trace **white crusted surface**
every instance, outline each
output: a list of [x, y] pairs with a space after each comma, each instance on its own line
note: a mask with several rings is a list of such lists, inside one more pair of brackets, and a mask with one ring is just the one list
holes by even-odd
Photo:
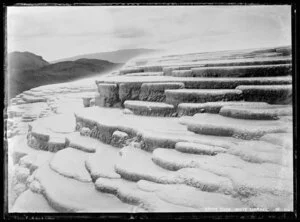
[[67, 177], [73, 178], [80, 181], [85, 182], [90, 182], [92, 181], [90, 175], [86, 169], [85, 166], [85, 161], [87, 158], [88, 154], [85, 152], [72, 148], [66, 148], [62, 150], [57, 152], [52, 159], [50, 163], [50, 167], [55, 171], [60, 174]]

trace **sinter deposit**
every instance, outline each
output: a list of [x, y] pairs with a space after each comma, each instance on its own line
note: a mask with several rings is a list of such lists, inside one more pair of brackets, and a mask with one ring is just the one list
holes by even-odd
[[43, 86], [26, 91], [12, 99], [9, 103], [5, 120], [9, 157], [8, 187], [9, 193], [9, 212], [181, 212], [234, 211], [293, 211], [293, 126], [291, 57], [285, 56], [265, 56], [250, 58], [232, 58], [228, 60], [203, 60], [203, 54], [176, 55], [132, 60], [119, 70], [109, 75], [98, 78], [67, 83]]

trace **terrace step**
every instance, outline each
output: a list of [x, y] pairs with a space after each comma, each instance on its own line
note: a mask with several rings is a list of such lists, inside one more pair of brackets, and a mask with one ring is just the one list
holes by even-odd
[[284, 107], [274, 107], [270, 106], [269, 108], [262, 108], [242, 107], [237, 107], [233, 105], [234, 106], [226, 106], [222, 107], [219, 113], [220, 115], [234, 118], [243, 119], [265, 120], [275, 120], [280, 118], [279, 116], [293, 115], [292, 114], [292, 106]]
[[[137, 183], [139, 188], [149, 192], [153, 192], [160, 198], [165, 201], [178, 204], [185, 206], [196, 208], [200, 211], [205, 211], [205, 208], [214, 208], [217, 212], [219, 209], [229, 205], [229, 208], [233, 208], [237, 209], [239, 208], [246, 207], [242, 202], [235, 198], [232, 198], [231, 196], [218, 193], [206, 192], [194, 187], [184, 185], [176, 184], [159, 184], [151, 182], [145, 181], [140, 181]], [[219, 182], [224, 184], [224, 180], [223, 182], [222, 179], [214, 177], [208, 178], [212, 175], [208, 174], [203, 174], [202, 178], [206, 176], [207, 180], [214, 179], [216, 180], [211, 183], [216, 184]], [[196, 176], [197, 173], [201, 174], [201, 171], [196, 169], [187, 169], [194, 171]], [[187, 196], [190, 198], [183, 198]], [[214, 187], [212, 185], [210, 188]]]
[[[141, 88], [143, 84], [158, 83], [177, 83], [182, 82], [187, 89], [233, 89], [240, 85], [266, 85], [291, 84], [292, 80], [291, 76], [275, 77], [261, 77], [239, 78], [204, 78], [182, 77], [156, 76], [134, 76], [130, 77], [126, 76], [120, 76], [116, 77], [108, 77], [101, 81], [95, 81], [98, 86], [98, 91], [102, 90], [109, 93], [102, 93], [102, 96], [99, 95], [95, 98], [97, 106], [112, 106], [120, 101], [120, 102], [124, 102], [126, 100], [138, 100], [141, 93]], [[110, 91], [106, 91], [107, 85], [111, 85], [112, 89]]]
[[137, 188], [137, 184], [134, 182], [120, 178], [111, 179], [105, 178], [98, 178], [95, 182], [95, 189], [99, 191], [99, 192], [108, 193], [116, 195], [117, 193], [118, 187], [119, 185], [125, 188]]
[[[111, 181], [102, 179], [96, 182], [98, 189], [109, 191], [113, 193], [125, 202], [127, 202], [138, 205], [150, 212], [180, 212], [184, 211], [189, 212], [200, 211], [204, 212], [206, 207], [214, 208], [217, 212], [221, 208], [225, 207], [226, 205], [235, 208], [245, 206], [240, 201], [225, 195], [221, 194], [206, 192], [201, 191], [195, 188], [184, 185], [170, 184], [160, 184], [142, 180], [137, 183], [137, 187], [127, 187], [119, 180]], [[188, 201], [183, 197], [187, 195], [190, 197]]]
[[178, 142], [177, 144], [176, 142], [175, 148], [176, 150], [184, 153], [188, 153], [206, 155], [215, 155], [219, 153], [223, 153], [226, 152], [227, 149], [226, 149], [222, 147], [215, 146], [203, 144], [187, 142]]
[[141, 68], [135, 67], [137, 68], [126, 68], [122, 69], [119, 71], [120, 75], [124, 75], [130, 73], [137, 73], [145, 71]]
[[39, 133], [33, 129], [37, 128], [38, 130], [42, 130], [43, 133], [54, 134], [56, 133], [61, 134], [66, 134], [71, 133], [75, 131], [75, 120], [74, 116], [67, 114], [58, 114], [60, 115], [51, 116], [46, 118], [40, 119], [37, 121], [31, 124], [32, 131]]
[[163, 76], [163, 72], [138, 72], [136, 73], [127, 73], [126, 76]]
[[88, 157], [88, 153], [76, 149], [70, 148], [66, 148], [62, 150], [57, 152], [52, 159], [50, 163], [50, 168], [61, 175], [70, 178], [83, 182], [90, 182], [92, 181], [91, 177], [89, 173], [85, 167], [85, 161]]
[[27, 145], [27, 140], [25, 135], [18, 135], [9, 140], [9, 149], [8, 151], [10, 156], [11, 154], [13, 161], [14, 164], [17, 164], [21, 158], [27, 155], [34, 153], [39, 153], [44, 152], [46, 151], [37, 150], [32, 148]]
[[158, 166], [152, 162], [151, 157], [151, 153], [145, 151], [137, 148], [129, 147], [123, 147], [120, 152], [121, 157], [119, 162], [116, 163], [115, 167], [115, 171], [124, 179], [131, 181], [138, 181], [142, 179], [145, 180], [162, 183], [166, 183], [168, 178], [167, 177], [170, 172]]
[[66, 177], [63, 176], [55, 172], [46, 164], [39, 168], [35, 174], [35, 179], [39, 181], [43, 189], [42, 192], [48, 201], [54, 209], [60, 212], [128, 212], [132, 212], [132, 206], [122, 202], [117, 198], [113, 195], [99, 192], [95, 189], [93, 182], [83, 182]]
[[216, 61], [203, 62], [198, 64], [182, 65], [178, 65], [168, 66], [163, 68], [164, 75], [173, 75], [171, 74], [173, 70], [189, 70], [193, 68], [206, 67], [211, 67], [230, 66], [241, 66], [260, 65], [267, 65], [286, 64], [291, 64], [292, 62], [291, 58], [279, 59], [272, 60], [268, 59], [262, 59], [262, 58], [259, 60], [252, 60], [246, 61], [243, 59], [237, 59], [226, 61], [225, 62], [221, 61], [216, 62]]
[[57, 136], [51, 136], [48, 142], [47, 143], [47, 150], [51, 152], [56, 152], [63, 149], [67, 147], [68, 143], [65, 137], [61, 135]]
[[40, 119], [29, 125], [29, 129], [27, 138], [28, 140], [28, 145], [33, 148], [37, 149], [50, 151], [55, 152], [64, 148], [68, 146], [68, 142], [66, 139], [66, 135], [75, 131], [75, 118], [71, 115], [62, 114], [64, 115], [57, 115]]
[[166, 98], [166, 103], [177, 105], [181, 103], [188, 102], [195, 102], [202, 103], [206, 102], [223, 101], [237, 101], [242, 100], [242, 91], [238, 90], [228, 89], [217, 89], [219, 90], [211, 89], [178, 89], [176, 90], [165, 90]]
[[146, 65], [144, 66], [139, 66], [139, 68], [140, 68], [145, 72], [159, 72], [163, 71], [163, 67], [160, 65]]
[[171, 72], [171, 76], [178, 77], [193, 77], [192, 72], [191, 70], [174, 70]]
[[167, 117], [161, 118], [157, 117], [141, 116], [124, 114], [121, 109], [110, 109], [98, 107], [92, 107], [76, 112], [76, 123], [82, 127], [86, 127], [95, 132], [95, 136], [92, 136], [105, 143], [111, 143], [113, 133], [117, 130], [125, 132], [129, 135], [129, 138], [137, 137], [141, 137], [143, 145], [143, 149], [150, 151], [158, 147], [162, 147], [175, 148], [175, 144], [178, 142], [182, 142], [187, 141], [219, 146], [224, 147], [228, 147], [236, 140], [235, 138], [227, 137], [212, 136], [196, 134], [190, 131], [188, 131], [186, 126], [179, 123], [178, 118]]
[[45, 129], [39, 129], [39, 127], [35, 127], [32, 131], [28, 133], [27, 137], [29, 146], [35, 149], [53, 152], [57, 152], [57, 151], [65, 148], [68, 144], [66, 139], [64, 135], [60, 134], [47, 132]]
[[155, 192], [144, 191], [144, 190], [138, 188], [136, 184], [129, 186], [127, 181], [120, 179], [110, 180], [103, 178], [101, 178], [96, 181], [95, 187], [102, 192], [110, 193], [116, 196], [121, 200], [126, 203], [132, 204], [137, 206], [143, 209], [136, 209], [140, 212], [144, 212], [140, 210], [152, 212], [196, 212], [197, 210], [196, 208], [188, 207], [181, 204], [175, 203], [169, 202], [171, 201], [166, 201], [161, 198], [155, 194]]
[[291, 133], [283, 133], [279, 134], [275, 133], [273, 134], [267, 134], [260, 138], [261, 141], [265, 141], [275, 145], [278, 145], [283, 147], [288, 150], [292, 150], [293, 148], [293, 134]]
[[254, 120], [238, 119], [226, 117], [220, 115], [214, 114], [202, 113], [204, 114], [196, 114], [192, 117], [181, 117], [181, 123], [187, 125], [188, 129], [193, 132], [200, 134], [212, 135], [221, 136], [230, 136], [242, 139], [257, 139], [266, 134], [267, 133], [283, 133], [288, 132], [292, 130], [290, 125], [283, 121], [277, 120]]
[[152, 157], [152, 161], [158, 166], [164, 169], [172, 171], [177, 171], [184, 168], [197, 168], [199, 164], [199, 163], [206, 162], [211, 159], [213, 158], [213, 156], [205, 155], [201, 155], [188, 153], [184, 153], [173, 149], [159, 148], [158, 148], [153, 151]]
[[36, 97], [27, 95], [23, 95], [22, 98], [23, 101], [25, 101], [25, 103], [36, 103], [43, 102], [47, 102], [47, 99], [43, 97]]
[[140, 88], [143, 83], [149, 83], [182, 82], [185, 84], [185, 88], [197, 88], [201, 89], [217, 88], [215, 89], [222, 88], [234, 88], [239, 85], [268, 85], [291, 84], [292, 80], [291, 76], [266, 77], [246, 77], [242, 78], [236, 77], [220, 77], [212, 78], [214, 77], [209, 78], [201, 77], [183, 77], [161, 76], [145, 76], [141, 77], [135, 76], [130, 77], [126, 76], [119, 76], [117, 77], [108, 77], [102, 81], [97, 81], [96, 85], [103, 84], [117, 84], [119, 85], [124, 84], [125, 89], [130, 88]]
[[[153, 156], [149, 153], [142, 150], [130, 147], [126, 147], [121, 150], [121, 161], [116, 164], [115, 168], [117, 173], [119, 173], [123, 179], [133, 181], [137, 181], [144, 180], [153, 182], [157, 183], [168, 184], [184, 184], [189, 185], [204, 191], [212, 192], [216, 192], [229, 194], [233, 194], [232, 186], [231, 182], [227, 178], [221, 177], [207, 171], [199, 169], [195, 169], [187, 168], [176, 171], [170, 171], [160, 167], [152, 161]], [[183, 159], [186, 154], [177, 152]]]
[[[292, 164], [280, 164], [292, 158], [292, 154], [287, 152], [285, 153], [286, 155], [281, 157], [282, 161], [275, 164], [272, 163], [272, 154], [276, 149], [276, 153], [282, 151], [272, 144], [264, 143], [259, 144], [257, 141], [247, 141], [245, 142], [241, 142], [241, 147], [250, 149], [256, 152], [261, 152], [263, 151], [269, 153], [271, 157], [265, 156], [261, 158], [258, 154], [257, 158], [250, 154], [248, 160], [245, 158], [247, 155], [242, 159], [239, 155], [226, 153], [220, 153], [214, 156], [183, 153], [176, 150], [159, 148], [159, 149], [154, 150], [152, 160], [159, 166], [165, 169], [177, 172], [188, 168], [202, 169], [220, 176], [229, 177], [235, 176], [234, 173], [241, 173], [248, 174], [250, 176], [276, 178], [284, 180], [290, 180], [293, 176]], [[233, 149], [239, 148], [239, 143]], [[267, 148], [263, 146], [267, 144]]]
[[238, 107], [236, 106], [243, 107], [252, 107], [258, 108], [263, 107], [267, 107], [271, 106], [267, 103], [263, 102], [253, 102], [235, 101], [231, 101], [229, 102], [216, 102], [196, 103], [180, 103], [177, 108], [178, 116], [182, 116], [186, 115], [188, 116], [192, 116], [197, 113], [219, 113], [220, 109], [225, 106], [233, 106]]
[[247, 198], [264, 194], [269, 194], [277, 199], [284, 198], [293, 194], [293, 183], [291, 179], [292, 175], [292, 167], [286, 167], [278, 164], [262, 163], [253, 163], [245, 161], [236, 156], [229, 154], [219, 154], [215, 156], [206, 156], [191, 154], [185, 154], [185, 157], [179, 151], [168, 149], [156, 149], [153, 153], [153, 161], [160, 166], [166, 169], [173, 170], [177, 170], [188, 167], [199, 168], [208, 171], [217, 175], [229, 178], [232, 182], [234, 191], [236, 191], [240, 195]]
[[117, 84], [112, 84], [102, 83], [97, 85], [99, 94], [95, 97], [95, 104], [96, 106], [111, 107], [118, 103], [118, 88]]
[[243, 92], [243, 96], [246, 101], [265, 102], [267, 102], [271, 104], [291, 104], [292, 102], [292, 85], [255, 85], [257, 86], [251, 85], [241, 85], [235, 88]]
[[132, 100], [128, 100], [124, 102], [124, 104], [125, 108], [130, 109], [133, 113], [137, 115], [156, 116], [172, 116], [175, 112], [174, 106], [169, 104], [162, 103], [156, 102], [136, 101]]
[[49, 164], [47, 163], [53, 158], [54, 154], [50, 152], [44, 151], [38, 151], [40, 152], [32, 153], [28, 153], [30, 154], [23, 156], [24, 157], [20, 158], [19, 163], [20, 166], [28, 168], [32, 173], [34, 171], [45, 164]]
[[87, 152], [92, 153], [96, 152], [97, 148], [103, 144], [99, 141], [93, 138], [86, 136], [81, 136], [79, 132], [75, 132], [66, 136], [70, 148], [71, 147], [83, 151]]
[[[207, 135], [197, 134], [190, 131], [185, 132], [185, 131], [175, 133], [169, 132], [152, 131], [148, 132], [145, 132], [141, 133], [142, 140], [143, 144], [142, 149], [146, 150], [150, 152], [151, 152], [157, 148], [161, 147], [174, 149], [176, 147], [176, 143], [181, 142], [192, 142], [214, 146], [222, 147], [227, 148], [231, 147], [236, 141], [237, 139], [230, 137], [223, 137], [211, 135]], [[192, 133], [190, 134], [186, 133], [188, 132]]]
[[[211, 63], [207, 63], [203, 66], [207, 67], [224, 66], [242, 66], [259, 65], [267, 65], [284, 64], [291, 64], [292, 62], [293, 61], [289, 58], [283, 59], [278, 59], [274, 60], [266, 59], [261, 58], [260, 60], [247, 61], [231, 62], [223, 62], [215, 63], [213, 60]], [[238, 60], [237, 58], [236, 60]]]
[[91, 176], [93, 181], [95, 181], [99, 178], [103, 178], [116, 179], [120, 178], [120, 175], [116, 173], [114, 168], [115, 164], [119, 162], [120, 158], [121, 158], [119, 153], [120, 149], [111, 146], [103, 143], [99, 142], [99, 144], [101, 143], [98, 148], [96, 153], [92, 155], [89, 155], [85, 161], [85, 166], [86, 168], [89, 172]]
[[13, 206], [13, 207], [10, 211], [10, 213], [14, 212], [15, 213], [20, 213], [24, 212], [29, 213], [38, 213], [36, 212], [43, 213], [53, 213], [58, 212], [52, 208], [42, 194], [34, 193], [30, 190], [28, 189], [19, 196]]
[[260, 141], [243, 141], [245, 142], [241, 142], [234, 146], [228, 149], [227, 152], [233, 155], [239, 156], [242, 159], [249, 162], [256, 163], [266, 163], [277, 164], [283, 166], [287, 166], [291, 168], [293, 164], [292, 163], [292, 152], [283, 148], [282, 146], [275, 145], [268, 142]]
[[165, 96], [164, 91], [167, 89], [179, 89], [184, 88], [184, 83], [169, 82], [163, 83], [143, 83], [141, 87], [141, 90], [139, 96], [139, 100], [153, 101], [157, 102], [161, 102], [165, 101]]
[[281, 64], [277, 65], [265, 65], [243, 66], [234, 66], [214, 67], [192, 68], [191, 77], [256, 77], [279, 76], [284, 76], [291, 75], [292, 73], [292, 65], [290, 64]]
[[192, 68], [204, 67], [202, 66], [204, 65], [182, 65], [180, 66], [175, 66], [165, 67], [163, 68], [163, 72], [165, 76], [172, 76], [173, 71], [188, 71]]
[[29, 90], [27, 91], [22, 92], [22, 94], [20, 95], [33, 96], [33, 97], [42, 96], [40, 95], [44, 96], [45, 95], [39, 92], [37, 92], [30, 90]]

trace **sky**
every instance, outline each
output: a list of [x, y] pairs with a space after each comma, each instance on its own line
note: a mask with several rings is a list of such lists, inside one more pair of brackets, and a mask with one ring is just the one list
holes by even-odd
[[7, 51], [28, 51], [41, 56], [48, 61], [84, 54], [111, 51], [122, 49], [137, 48], [164, 49], [171, 53], [176, 52], [201, 52], [223, 50], [268, 47], [291, 45], [291, 7], [287, 5], [251, 6], [247, 5], [233, 6], [205, 6], [200, 6], [34, 6], [12, 6], [7, 8]]

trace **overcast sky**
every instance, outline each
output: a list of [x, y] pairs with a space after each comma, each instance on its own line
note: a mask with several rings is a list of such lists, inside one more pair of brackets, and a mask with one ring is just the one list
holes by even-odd
[[15, 51], [29, 51], [42, 56], [49, 61], [81, 54], [109, 51], [130, 48], [141, 48], [164, 49], [181, 52], [195, 52], [232, 49], [237, 49], [291, 45], [291, 6], [114, 6], [97, 6], [89, 7], [55, 6], [53, 7], [8, 7], [7, 14], [7, 46], [8, 52]]

